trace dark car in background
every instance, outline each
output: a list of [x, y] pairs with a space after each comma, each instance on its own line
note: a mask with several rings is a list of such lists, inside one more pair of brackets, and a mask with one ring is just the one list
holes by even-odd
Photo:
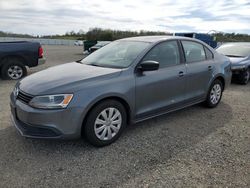
[[110, 43], [112, 42], [110, 41], [98, 41], [97, 44], [93, 45], [95, 46], [90, 47], [88, 51], [90, 52], [88, 53], [92, 53], [97, 50], [105, 46]]
[[39, 42], [18, 41], [14, 41], [16, 42], [0, 42], [0, 76], [4, 79], [11, 79], [16, 80], [21, 78], [27, 75], [27, 71], [26, 67], [34, 67], [42, 64], [45, 63], [45, 59], [43, 55], [43, 49]]
[[127, 124], [135, 123], [186, 107], [202, 102], [210, 108], [216, 107], [220, 102], [224, 89], [231, 83], [231, 70], [229, 58], [219, 54], [208, 45], [198, 40], [184, 37], [153, 36], [151, 37], [143, 37], [127, 38], [113, 42], [79, 61], [57, 66], [33, 74], [23, 79], [17, 83], [11, 95], [10, 103], [13, 123], [23, 136], [35, 138], [71, 139], [83, 136], [92, 144], [98, 146], [104, 146], [112, 143], [120, 136]]
[[234, 77], [240, 84], [244, 84], [245, 85], [249, 82], [250, 78], [250, 43], [248, 42], [234, 42], [232, 43], [228, 43], [221, 45], [218, 49], [217, 47], [217, 52], [218, 52], [230, 58], [231, 64], [232, 62], [231, 67], [233, 75], [233, 79]]

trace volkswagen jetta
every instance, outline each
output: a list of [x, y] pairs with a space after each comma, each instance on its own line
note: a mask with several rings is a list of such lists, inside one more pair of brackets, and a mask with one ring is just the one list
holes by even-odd
[[96, 146], [103, 146], [114, 142], [121, 134], [127, 124], [134, 123], [202, 102], [209, 107], [216, 107], [220, 101], [224, 90], [231, 81], [231, 70], [229, 58], [219, 54], [203, 42], [193, 39], [182, 37], [154, 36], [122, 39], [111, 43], [80, 61], [52, 67], [29, 76], [17, 83], [11, 95], [11, 107], [13, 123], [22, 135], [26, 137], [39, 138], [73, 139], [83, 136], [92, 144]]

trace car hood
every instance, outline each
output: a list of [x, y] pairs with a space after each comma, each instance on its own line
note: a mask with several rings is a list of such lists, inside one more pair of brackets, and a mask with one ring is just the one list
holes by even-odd
[[33, 74], [21, 80], [18, 84], [19, 88], [26, 93], [33, 95], [37, 95], [54, 94], [58, 92], [74, 92], [74, 90], [79, 90], [82, 85], [84, 84], [102, 81], [106, 79], [110, 79], [116, 77], [121, 73], [121, 69], [106, 68], [93, 66], [89, 65], [85, 65], [80, 63], [72, 62], [74, 63], [69, 63], [53, 67], [47, 69]]
[[246, 63], [248, 60], [249, 62], [249, 57], [229, 57], [230, 61], [231, 61], [232, 65], [238, 65]]

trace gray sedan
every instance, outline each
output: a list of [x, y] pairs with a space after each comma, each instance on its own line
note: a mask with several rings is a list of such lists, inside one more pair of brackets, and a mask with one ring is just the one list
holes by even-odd
[[26, 137], [36, 138], [67, 139], [79, 138], [83, 136], [92, 144], [96, 146], [104, 146], [112, 143], [120, 136], [126, 125], [135, 123], [202, 102], [210, 108], [216, 107], [220, 101], [224, 90], [231, 81], [231, 70], [229, 58], [219, 54], [206, 44], [200, 41], [183, 37], [151, 36], [122, 39], [111, 43], [80, 61], [57, 66], [31, 75], [17, 83], [11, 95], [11, 107], [13, 123], [21, 134]]
[[225, 55], [230, 58], [232, 65], [233, 78], [234, 76], [238, 81], [240, 84], [244, 84], [245, 85], [249, 82], [250, 78], [250, 43], [248, 42], [236, 42], [232, 43], [227, 43], [220, 46], [216, 51], [224, 55]]

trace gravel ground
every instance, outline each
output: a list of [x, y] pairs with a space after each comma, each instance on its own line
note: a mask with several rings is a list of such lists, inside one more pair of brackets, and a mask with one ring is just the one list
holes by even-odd
[[[94, 148], [82, 140], [70, 141], [53, 141], [26, 139], [20, 136], [10, 122], [9, 95], [16, 81], [6, 81], [0, 80], [0, 187], [122, 187], [250, 187], [250, 84], [244, 86], [233, 84], [225, 92], [220, 105], [215, 109], [208, 109], [198, 105], [134, 125], [129, 126], [119, 140], [107, 147], [101, 148]], [[29, 70], [29, 74], [48, 67], [82, 58], [81, 47], [45, 46], [45, 51], [47, 58], [47, 64]]]

